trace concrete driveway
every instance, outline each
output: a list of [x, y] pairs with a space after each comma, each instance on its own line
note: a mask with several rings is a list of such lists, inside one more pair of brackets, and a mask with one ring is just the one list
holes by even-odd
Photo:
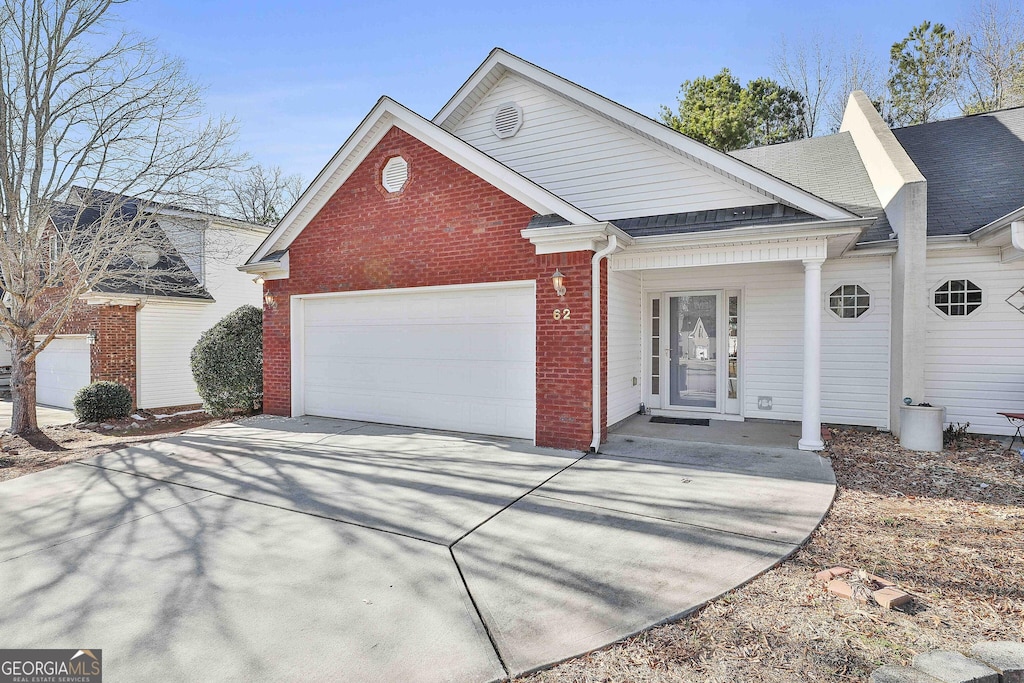
[[[47, 406], [39, 404], [37, 408], [37, 422], [40, 427], [70, 424], [77, 422], [74, 411], [69, 409]], [[11, 425], [13, 405], [11, 399], [0, 399], [0, 430], [9, 429]]]
[[761, 572], [792, 552], [818, 524], [834, 496], [834, 477], [826, 459], [793, 450], [724, 447], [617, 436], [597, 456], [535, 448], [523, 442], [325, 419], [263, 417], [193, 432], [0, 484], [0, 638], [5, 648], [100, 648], [110, 681], [228, 680], [485, 681], [506, 678], [593, 649], [693, 609]]

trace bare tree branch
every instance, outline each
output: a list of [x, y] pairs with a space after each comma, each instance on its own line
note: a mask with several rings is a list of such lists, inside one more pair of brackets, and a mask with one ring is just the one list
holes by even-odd
[[801, 43], [793, 47], [788, 45], [784, 36], [780, 40], [771, 60], [782, 84], [801, 94], [804, 100], [802, 123], [804, 137], [812, 137], [821, 132], [822, 119], [836, 84], [836, 59], [826, 40], [820, 34], [812, 37], [809, 42]]
[[276, 224], [299, 197], [304, 187], [304, 181], [299, 174], [285, 175], [280, 167], [264, 167], [258, 163], [231, 178], [228, 187], [228, 195], [224, 201], [228, 214], [249, 222], [270, 225]]
[[836, 55], [836, 83], [832, 93], [825, 103], [825, 108], [828, 118], [828, 132], [838, 132], [849, 97], [854, 90], [863, 90], [885, 117], [887, 112], [886, 93], [886, 76], [882, 62], [865, 47], [862, 38], [858, 36], [841, 52]]
[[188, 258], [156, 224], [153, 215], [169, 206], [184, 208], [201, 206], [240, 160], [228, 147], [234, 133], [233, 121], [208, 119], [203, 112], [200, 89], [187, 76], [181, 62], [160, 53], [150, 41], [130, 33], [112, 31], [112, 0], [1, 0], [0, 5], [0, 199], [2, 214], [0, 249], [0, 286], [5, 294], [0, 309], [0, 326], [11, 340], [13, 357], [14, 432], [35, 430], [35, 358], [59, 330], [84, 295], [110, 291], [186, 295], [201, 291], [200, 282], [187, 265]]
[[957, 98], [962, 114], [970, 114], [1016, 106], [1024, 105], [1024, 13], [1019, 4], [998, 0], [981, 0], [959, 31], [967, 40], [962, 89]]

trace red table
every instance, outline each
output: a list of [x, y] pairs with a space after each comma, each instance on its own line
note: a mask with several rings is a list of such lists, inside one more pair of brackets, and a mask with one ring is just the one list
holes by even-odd
[[1024, 429], [1024, 412], [998, 412], [997, 414], [1001, 415], [1007, 418], [1011, 425], [1011, 427], [1016, 427], [1016, 432], [1011, 440], [1010, 444], [1007, 449], [1008, 451], [1013, 449], [1014, 440], [1020, 439], [1023, 447], [1024, 445], [1024, 435], [1022, 435], [1022, 429]]

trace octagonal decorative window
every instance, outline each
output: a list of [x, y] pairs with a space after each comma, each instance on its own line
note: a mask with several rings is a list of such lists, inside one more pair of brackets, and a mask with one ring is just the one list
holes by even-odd
[[969, 315], [982, 306], [982, 289], [970, 280], [964, 279], [947, 280], [935, 290], [933, 300], [935, 308], [945, 315], [953, 317], [965, 316]]
[[837, 317], [846, 319], [857, 318], [865, 314], [870, 309], [870, 295], [861, 285], [851, 284], [844, 284], [836, 288], [829, 296], [829, 308]]
[[404, 187], [408, 179], [408, 163], [401, 156], [397, 156], [390, 159], [385, 165], [382, 171], [382, 186], [390, 193], [395, 193], [401, 191]]

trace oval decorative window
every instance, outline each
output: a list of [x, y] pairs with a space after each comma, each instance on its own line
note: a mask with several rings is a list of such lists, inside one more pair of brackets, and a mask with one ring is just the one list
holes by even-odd
[[408, 163], [401, 156], [397, 156], [390, 159], [385, 165], [382, 171], [382, 186], [390, 193], [395, 193], [401, 191], [404, 187], [408, 179]]

